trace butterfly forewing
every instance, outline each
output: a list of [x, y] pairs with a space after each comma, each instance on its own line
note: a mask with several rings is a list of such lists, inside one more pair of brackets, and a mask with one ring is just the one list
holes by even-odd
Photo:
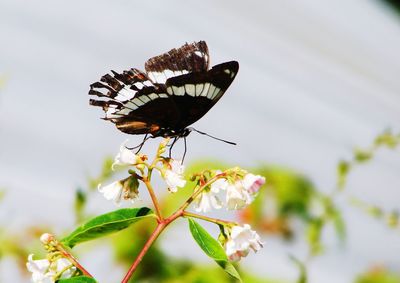
[[167, 80], [166, 85], [167, 92], [172, 95], [180, 114], [180, 120], [176, 127], [178, 128], [184, 128], [198, 120], [208, 112], [216, 102], [220, 99], [232, 82], [237, 74], [239, 65], [235, 60], [214, 66], [211, 70], [203, 72], [193, 73], [171, 78]]

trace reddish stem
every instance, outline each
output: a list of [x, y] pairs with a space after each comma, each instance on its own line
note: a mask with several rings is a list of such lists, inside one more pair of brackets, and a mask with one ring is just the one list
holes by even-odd
[[64, 257], [68, 258], [72, 263], [77, 268], [82, 271], [83, 274], [88, 277], [93, 278], [93, 276], [82, 266], [72, 254], [68, 252], [64, 246], [60, 243], [57, 244], [57, 249], [62, 253]]
[[144, 178], [143, 182], [144, 182], [147, 188], [151, 198], [156, 211], [156, 214], [158, 218], [158, 223], [160, 223], [163, 221], [163, 217], [161, 211], [160, 206], [151, 184], [149, 178]]
[[173, 214], [169, 217], [165, 219], [159, 219], [159, 222], [156, 228], [153, 232], [150, 237], [147, 241], [131, 266], [128, 271], [121, 283], [128, 283], [133, 274], [149, 249], [158, 237], [162, 232], [168, 225], [179, 217], [183, 215], [183, 211], [179, 210]]

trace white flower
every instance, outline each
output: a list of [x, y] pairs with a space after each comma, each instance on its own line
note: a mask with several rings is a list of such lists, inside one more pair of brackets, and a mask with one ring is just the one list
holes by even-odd
[[55, 263], [55, 269], [56, 273], [59, 273], [63, 271], [64, 270], [60, 278], [62, 278], [63, 279], [72, 277], [72, 276], [76, 271], [76, 267], [72, 265], [72, 264], [68, 259], [64, 258], [59, 258]]
[[220, 178], [215, 181], [211, 184], [210, 189], [209, 191], [204, 191], [194, 200], [195, 210], [198, 212], [205, 212], [203, 213], [209, 212], [212, 208], [216, 209], [220, 209], [223, 205], [217, 195], [220, 191], [221, 190], [225, 190], [228, 185], [229, 185], [225, 178]]
[[37, 283], [53, 283], [57, 280], [61, 278], [66, 279], [64, 278], [69, 278], [74, 275], [76, 271], [76, 267], [72, 265], [72, 264], [68, 259], [64, 258], [60, 258], [55, 261], [51, 263], [49, 260], [45, 259], [37, 260], [33, 260], [33, 253], [28, 256], [27, 268], [32, 274], [32, 282]]
[[233, 184], [228, 185], [226, 188], [226, 205], [229, 210], [234, 210], [241, 209], [250, 204], [254, 200], [254, 196], [256, 195], [260, 188], [265, 182], [265, 178], [261, 176], [249, 173], [244, 176], [243, 180], [238, 180]]
[[28, 255], [28, 261], [26, 265], [28, 270], [28, 271], [32, 273], [32, 282], [37, 283], [51, 283], [55, 282], [53, 276], [54, 278], [55, 273], [51, 272], [48, 272], [50, 266], [50, 262], [46, 259], [37, 260], [33, 260], [33, 254]]
[[227, 209], [232, 210], [236, 210], [241, 209], [248, 205], [252, 202], [253, 198], [243, 185], [242, 181], [237, 181], [233, 184], [230, 184], [226, 189], [226, 201]]
[[112, 170], [114, 170], [115, 165], [131, 165], [136, 163], [139, 157], [126, 147], [128, 140], [127, 140], [120, 146], [120, 150], [116, 157], [115, 156], [114, 162], [112, 165]]
[[103, 187], [102, 187], [100, 183], [98, 186], [98, 191], [103, 194], [104, 198], [108, 200], [112, 200], [117, 205], [119, 205], [122, 199], [123, 195], [123, 184], [119, 181], [117, 181]]
[[184, 187], [186, 183], [183, 176], [184, 168], [180, 161], [171, 159], [168, 165], [169, 169], [165, 170], [164, 177], [170, 191], [171, 192], [177, 192], [177, 188], [180, 187]]
[[247, 174], [246, 174], [243, 180], [242, 179], [243, 185], [250, 194], [256, 194], [259, 190], [261, 186], [265, 183], [265, 178], [259, 175], [256, 175], [249, 173]]
[[198, 212], [204, 212], [204, 213], [208, 212], [213, 208], [218, 209], [222, 208], [222, 204], [221, 202], [212, 190], [208, 192], [204, 191], [196, 198], [194, 203], [195, 205], [195, 210]]
[[247, 256], [251, 248], [255, 253], [263, 247], [263, 243], [262, 243], [259, 235], [255, 231], [251, 230], [250, 225], [246, 224], [242, 226], [235, 226], [233, 227], [226, 243], [225, 244], [225, 249], [226, 253], [230, 260], [235, 261], [239, 260], [243, 257]]
[[103, 187], [99, 183], [98, 190], [108, 200], [112, 200], [115, 204], [119, 206], [122, 200], [130, 200], [133, 202], [138, 196], [138, 186], [139, 184], [136, 178], [131, 177], [122, 181], [117, 181]]
[[229, 185], [228, 181], [224, 178], [219, 178], [211, 184], [211, 191], [215, 193], [217, 193], [221, 190], [226, 190], [226, 189]]

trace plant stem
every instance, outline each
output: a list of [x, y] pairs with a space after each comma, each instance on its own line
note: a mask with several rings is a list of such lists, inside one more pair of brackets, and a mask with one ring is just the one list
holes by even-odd
[[167, 226], [178, 218], [183, 216], [194, 217], [198, 218], [218, 224], [222, 224], [225, 225], [233, 223], [217, 219], [210, 218], [205, 216], [199, 215], [184, 211], [197, 196], [208, 186], [216, 180], [221, 177], [221, 174], [215, 176], [202, 185], [199, 189], [195, 190], [189, 198], [177, 211], [167, 218], [163, 219], [158, 201], [150, 182], [152, 170], [151, 165], [147, 177], [143, 177], [142, 181], [144, 182], [148, 190], [154, 205], [158, 219], [157, 218], [158, 224], [156, 228], [151, 235], [139, 253], [123, 279], [120, 283], [128, 283], [130, 279], [145, 255], [149, 249], [163, 231]]
[[159, 223], [163, 221], [163, 215], [162, 217], [160, 206], [149, 179], [148, 178], [144, 178], [143, 182], [144, 182], [147, 188], [151, 198], [156, 211], [156, 213], [158, 217], [158, 221]]
[[179, 209], [180, 210], [184, 211], [192, 202], [204, 189], [205, 188], [211, 184], [218, 179], [220, 174], [219, 174], [210, 179], [199, 188], [193, 192], [193, 193], [188, 199]]
[[150, 237], [147, 241], [131, 266], [128, 271], [121, 283], [128, 283], [130, 279], [140, 263], [147, 252], [148, 250], [158, 237], [169, 224], [175, 220], [183, 215], [183, 211], [182, 210], [178, 210], [173, 214], [169, 217], [163, 220], [161, 219], [156, 228], [153, 232]]
[[93, 278], [93, 276], [82, 266], [72, 254], [68, 252], [64, 246], [60, 243], [58, 243], [56, 247], [62, 254], [62, 255], [70, 260], [73, 264], [77, 268], [82, 271], [82, 273], [86, 276]]
[[198, 214], [192, 213], [187, 211], [183, 211], [182, 217], [189, 217], [201, 219], [206, 221], [220, 225], [235, 225], [238, 223], [229, 221], [213, 218]]

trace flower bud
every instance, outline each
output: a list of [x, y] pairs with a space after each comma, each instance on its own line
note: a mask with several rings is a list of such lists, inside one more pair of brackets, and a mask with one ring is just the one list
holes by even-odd
[[45, 233], [40, 236], [40, 241], [45, 245], [49, 245], [51, 242], [52, 241], [54, 240], [54, 236], [53, 235], [48, 233]]

